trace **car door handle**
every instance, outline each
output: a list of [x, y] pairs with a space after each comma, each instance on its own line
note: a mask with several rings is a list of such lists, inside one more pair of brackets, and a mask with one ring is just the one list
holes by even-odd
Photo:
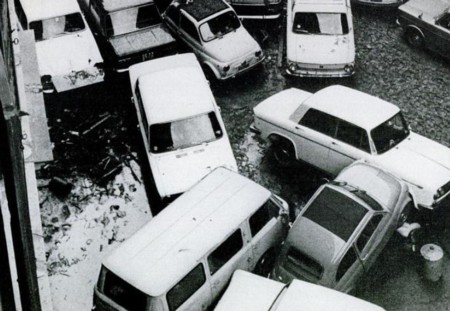
[[334, 145], [338, 146], [340, 144], [338, 144], [334, 141], [333, 140], [332, 145]]
[[300, 130], [302, 130], [302, 128], [298, 126], [295, 126], [295, 129]]

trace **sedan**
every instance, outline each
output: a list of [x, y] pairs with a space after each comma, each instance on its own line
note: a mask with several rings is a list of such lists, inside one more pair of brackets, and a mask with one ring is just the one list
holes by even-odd
[[302, 210], [290, 229], [286, 240], [272, 274], [273, 279], [286, 283], [296, 279], [300, 279], [345, 292], [351, 291], [365, 271], [370, 268], [395, 231], [404, 224], [413, 208], [408, 186], [402, 181], [382, 169], [363, 162], [357, 162], [342, 171], [335, 180], [321, 186]]

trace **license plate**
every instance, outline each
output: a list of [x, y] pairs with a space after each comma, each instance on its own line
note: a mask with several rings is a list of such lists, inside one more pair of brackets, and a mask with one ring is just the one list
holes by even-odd
[[154, 52], [146, 52], [148, 53], [143, 53], [142, 55], [142, 59], [143, 61], [150, 60], [154, 58]]

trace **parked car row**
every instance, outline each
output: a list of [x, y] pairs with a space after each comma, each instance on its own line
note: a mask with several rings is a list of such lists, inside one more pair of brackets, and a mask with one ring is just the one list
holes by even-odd
[[[239, 18], [275, 19], [280, 17], [284, 5], [282, 0], [261, 1], [213, 0], [174, 0], [164, 8], [157, 6], [154, 0], [79, 0], [80, 5], [74, 0], [46, 0], [38, 6], [29, 0], [15, 0], [15, 7], [20, 29], [35, 31], [36, 49], [44, 92], [61, 92], [104, 81], [104, 70], [119, 72], [127, 71], [131, 65], [151, 59], [174, 54], [179, 50], [178, 42], [194, 52], [208, 77], [223, 80], [237, 76], [260, 64], [265, 58], [264, 53], [259, 45], [245, 29]], [[351, 0], [287, 0], [286, 52], [287, 74], [302, 77], [349, 77], [355, 73], [355, 48], [351, 4]], [[405, 29], [405, 37], [410, 44], [416, 47], [426, 46], [446, 57], [450, 49], [450, 0], [433, 0], [433, 6], [426, 0], [411, 0], [402, 5], [403, 0], [353, 0], [354, 3], [378, 6], [399, 6], [399, 16], [397, 23]], [[88, 28], [84, 15], [89, 23]]]

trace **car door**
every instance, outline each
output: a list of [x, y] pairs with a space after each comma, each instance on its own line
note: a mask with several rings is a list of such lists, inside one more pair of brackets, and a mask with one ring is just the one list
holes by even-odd
[[281, 244], [284, 232], [283, 225], [280, 214], [280, 207], [274, 203], [270, 198], [266, 203], [265, 203], [250, 217], [248, 221], [250, 232], [249, 234], [252, 247], [252, 256], [249, 262], [249, 269], [253, 270], [258, 262], [268, 250]]
[[432, 37], [433, 35], [432, 41], [438, 51], [444, 55], [448, 55], [450, 52], [450, 13], [447, 13], [437, 20], [433, 31], [432, 32]]
[[369, 158], [370, 152], [370, 147], [367, 132], [363, 129], [346, 121], [338, 120], [335, 138], [331, 139], [331, 144], [327, 161], [327, 171], [335, 175], [336, 175], [344, 168], [356, 160]]
[[[332, 280], [327, 280], [327, 284], [323, 285], [328, 286], [340, 291], [348, 293], [354, 287], [355, 283], [359, 276], [363, 274], [364, 270], [363, 266], [358, 256], [355, 246], [352, 244], [346, 251], [344, 255], [342, 256]], [[329, 286], [333, 284], [333, 282], [335, 286]]]
[[207, 309], [211, 303], [211, 288], [206, 275], [205, 262], [201, 262], [185, 276], [173, 287], [166, 293], [166, 300], [169, 311], [203, 311]]
[[337, 119], [330, 115], [315, 109], [310, 108], [300, 120], [293, 130], [295, 143], [297, 147], [297, 158], [298, 158], [320, 169], [326, 171], [328, 170], [328, 164], [329, 150], [336, 131]]
[[220, 295], [225, 288], [235, 270], [240, 269], [248, 271], [249, 269], [249, 262], [252, 255], [251, 250], [251, 244], [248, 243], [245, 234], [241, 228], [238, 228], [207, 256], [207, 261], [209, 270], [212, 298], [212, 300], [218, 299]]
[[183, 14], [181, 14], [180, 19], [180, 25], [179, 32], [180, 30], [180, 35], [184, 40], [189, 47], [191, 49], [192, 49], [197, 56], [200, 56], [197, 54], [202, 54], [201, 52], [203, 49], [197, 28], [194, 23], [190, 20], [189, 20], [187, 16]]

